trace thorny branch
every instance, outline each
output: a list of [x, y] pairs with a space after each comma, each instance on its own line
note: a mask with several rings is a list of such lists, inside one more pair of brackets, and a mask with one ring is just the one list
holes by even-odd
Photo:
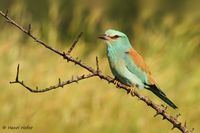
[[60, 87], [62, 87], [63, 89], [64, 86], [75, 82], [76, 83], [81, 80], [90, 78], [96, 75], [97, 74], [93, 74], [91, 73], [87, 75], [84, 75], [84, 74], [80, 76], [77, 76], [75, 79], [72, 75], [72, 78], [69, 80], [63, 81], [62, 82], [60, 78], [58, 79], [58, 83], [55, 85], [42, 89], [38, 89], [38, 87], [37, 87], [34, 89], [31, 88], [24, 83], [24, 81], [20, 81], [19, 78], [19, 63], [17, 67], [17, 72], [15, 81], [11, 81], [10, 83], [12, 84], [16, 83], [21, 85], [25, 88], [31, 92], [37, 93], [46, 92], [51, 90], [56, 89]]
[[21, 85], [25, 88], [32, 92], [38, 93], [41, 92], [46, 92], [59, 87], [63, 87], [65, 85], [85, 79], [90, 78], [95, 76], [99, 78], [108, 82], [116, 85], [116, 87], [126, 90], [129, 93], [134, 97], [134, 96], [138, 97], [138, 99], [144, 102], [156, 111], [156, 115], [155, 113], [154, 117], [160, 115], [163, 117], [163, 120], [167, 120], [169, 122], [173, 125], [172, 129], [176, 128], [182, 132], [185, 133], [192, 133], [194, 129], [190, 130], [186, 127], [186, 122], [182, 123], [178, 120], [179, 114], [177, 116], [173, 116], [169, 114], [166, 110], [168, 109], [165, 107], [160, 106], [151, 101], [149, 98], [142, 95], [135, 90], [119, 82], [117, 84], [114, 80], [114, 79], [109, 76], [102, 74], [102, 73], [99, 69], [99, 62], [97, 56], [96, 59], [96, 69], [93, 68], [83, 63], [79, 60], [78, 59], [71, 56], [70, 54], [77, 43], [82, 34], [81, 32], [78, 37], [76, 39], [67, 53], [63, 52], [61, 52], [51, 47], [39, 39], [34, 36], [31, 32], [31, 27], [30, 23], [28, 26], [28, 30], [27, 30], [21, 26], [8, 16], [8, 12], [7, 10], [5, 14], [1, 11], [0, 10], [0, 15], [4, 17], [7, 22], [16, 27], [27, 35], [39, 44], [43, 46], [49, 50], [57, 54], [65, 59], [69, 62], [76, 64], [90, 72], [90, 74], [86, 75], [79, 76], [70, 80], [65, 81], [61, 82], [60, 78], [57, 84], [44, 89], [38, 89], [38, 87], [35, 88], [37, 89], [33, 89], [27, 86], [24, 82], [19, 80], [19, 66], [18, 64], [16, 77], [15, 81], [10, 82], [11, 84], [16, 83]]

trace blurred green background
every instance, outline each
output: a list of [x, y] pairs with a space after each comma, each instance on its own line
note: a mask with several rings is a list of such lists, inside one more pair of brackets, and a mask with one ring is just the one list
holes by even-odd
[[[30, 22], [32, 25], [32, 33], [49, 44], [51, 46], [62, 51], [66, 51], [76, 36], [83, 30], [84, 34], [71, 55], [77, 56], [89, 65], [95, 67], [95, 56], [98, 56], [100, 61], [100, 67], [105, 74], [111, 75], [106, 56], [106, 47], [104, 43], [96, 37], [107, 29], [112, 28], [122, 31], [128, 35], [134, 47], [144, 58], [155, 78], [163, 90], [177, 105], [179, 109], [175, 111], [171, 109], [167, 110], [172, 114], [182, 113], [180, 119], [183, 123], [186, 119], [188, 127], [195, 128], [195, 132], [200, 132], [200, 65], [200, 12], [198, 0], [112, 0], [108, 1], [104, 0], [97, 0], [95, 1], [85, 0], [0, 0], [0, 10], [4, 11], [9, 9], [9, 15], [26, 28]], [[0, 17], [0, 95], [0, 132], [27, 132], [27, 130], [3, 130], [1, 126], [32, 126], [33, 130], [28, 130], [28, 132], [40, 132], [95, 133], [164, 133], [168, 132], [179, 133], [177, 129], [171, 131], [171, 124], [165, 121], [161, 121], [161, 116], [154, 118], [155, 111], [148, 107], [142, 102], [128, 95], [122, 90], [116, 89], [114, 85], [109, 85], [104, 81], [94, 78], [82, 81], [78, 84], [74, 84], [45, 93], [35, 94], [29, 92], [22, 87], [16, 84], [10, 86], [9, 82], [15, 78], [17, 64], [20, 63], [20, 79], [22, 79], [29, 85], [35, 87], [36, 85], [40, 88], [46, 87], [57, 83], [59, 77], [63, 80], [70, 79], [72, 75], [84, 74], [86, 71], [79, 67], [67, 62], [58, 56], [38, 45], [20, 31], [8, 24]], [[140, 90], [141, 93], [148, 96], [154, 101], [159, 104], [164, 103], [145, 90]]]

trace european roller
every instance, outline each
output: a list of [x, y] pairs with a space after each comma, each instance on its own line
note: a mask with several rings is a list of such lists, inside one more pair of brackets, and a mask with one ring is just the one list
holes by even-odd
[[150, 71], [148, 69], [141, 55], [137, 53], [137, 51], [132, 47], [130, 42], [127, 36], [123, 33], [115, 30], [109, 29], [101, 36], [98, 38], [105, 40], [105, 41], [107, 45], [107, 55], [110, 67], [112, 72], [115, 77], [115, 79], [121, 82], [122, 83], [132, 87], [136, 87], [140, 89], [144, 88], [151, 91], [152, 92], [173, 108], [176, 109], [177, 107], [171, 100], [167, 98], [165, 93], [159, 88], [152, 76]]

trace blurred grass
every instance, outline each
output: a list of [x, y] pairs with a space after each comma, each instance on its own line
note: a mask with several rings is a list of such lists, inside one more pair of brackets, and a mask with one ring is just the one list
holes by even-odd
[[[141, 1], [126, 1], [131, 4], [122, 3], [114, 0], [108, 3], [104, 1], [95, 1], [93, 4], [88, 1], [69, 0], [67, 1], [61, 0], [57, 2], [53, 1], [44, 1], [39, 3], [28, 0], [11, 0], [7, 1], [1, 1], [0, 9], [9, 9], [9, 14], [24, 26], [32, 22], [33, 29], [33, 33], [50, 44], [51, 46], [65, 52], [75, 37], [81, 30], [85, 33], [72, 54], [79, 57], [88, 64], [95, 67], [95, 57], [99, 55], [100, 67], [104, 73], [111, 75], [106, 57], [105, 46], [101, 41], [97, 40], [97, 36], [109, 28], [119, 29], [127, 33], [136, 50], [144, 56], [145, 60], [159, 84], [166, 93], [179, 107], [179, 111], [169, 110], [171, 114], [182, 113], [181, 119], [184, 123], [186, 119], [189, 127], [194, 127], [196, 132], [200, 132], [199, 126], [200, 124], [200, 91], [199, 87], [200, 79], [200, 53], [200, 17], [198, 5], [198, 1], [194, 0], [190, 1], [175, 1], [177, 2], [163, 0]], [[1, 18], [0, 23], [1, 28], [0, 35], [0, 98], [1, 109], [0, 110], [0, 126], [28, 125], [34, 128], [28, 132], [97, 132], [110, 133], [131, 132], [138, 133], [142, 132], [157, 133], [162, 133], [171, 132], [171, 126], [168, 122], [162, 121], [160, 117], [154, 118], [154, 111], [138, 100], [129, 96], [124, 92], [107, 83], [96, 78], [82, 81], [78, 84], [73, 84], [47, 93], [35, 94], [29, 92], [18, 85], [10, 85], [9, 82], [15, 78], [16, 68], [17, 64], [20, 64], [20, 79], [22, 79], [31, 86], [45, 87], [57, 83], [59, 77], [63, 80], [71, 78], [71, 76], [88, 72], [65, 61], [61, 58], [38, 45], [20, 32], [8, 24]], [[158, 98], [149, 93], [144, 90], [140, 92], [148, 96], [157, 103], [163, 103]], [[27, 132], [27, 130], [4, 130], [0, 129], [0, 132]], [[176, 129], [172, 132], [179, 132]]]

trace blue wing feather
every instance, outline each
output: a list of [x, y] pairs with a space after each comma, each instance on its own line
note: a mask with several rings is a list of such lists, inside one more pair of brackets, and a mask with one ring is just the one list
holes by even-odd
[[125, 53], [124, 57], [124, 61], [128, 70], [139, 78], [143, 83], [147, 83], [147, 76], [145, 72], [144, 72], [139, 68], [137, 66], [134, 62], [134, 61], [130, 56], [128, 53]]

